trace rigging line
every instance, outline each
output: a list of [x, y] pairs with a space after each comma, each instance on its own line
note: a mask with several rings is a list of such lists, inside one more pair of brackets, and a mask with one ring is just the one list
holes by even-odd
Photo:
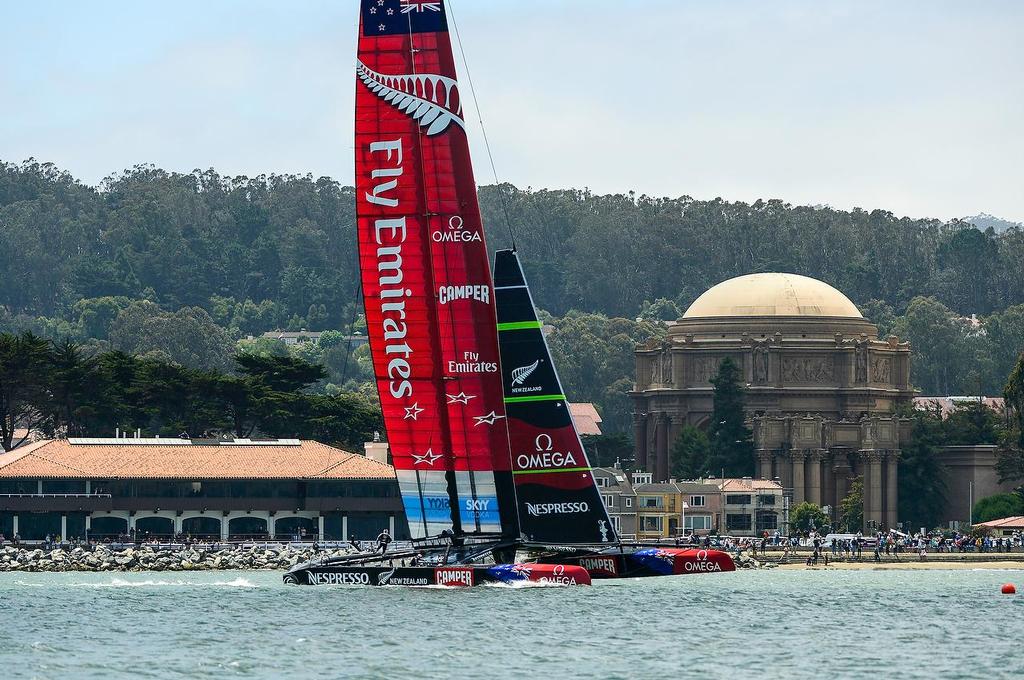
[[353, 350], [352, 346], [354, 335], [354, 325], [359, 312], [360, 303], [362, 300], [362, 287], [361, 264], [357, 247], [355, 258], [356, 262], [355, 271], [357, 275], [357, 285], [353, 302], [353, 308], [347, 330], [348, 336], [346, 342], [346, 353], [341, 376], [341, 383], [339, 387], [343, 388], [347, 378], [347, 372], [349, 363]]
[[504, 189], [497, 172], [495, 163], [485, 126], [482, 118], [482, 114], [468, 63], [455, 16], [453, 10], [453, 0], [447, 0], [448, 11], [462, 58], [471, 94], [481, 130], [487, 155], [498, 192], [507, 229], [513, 250], [517, 250], [515, 235], [513, 230]]

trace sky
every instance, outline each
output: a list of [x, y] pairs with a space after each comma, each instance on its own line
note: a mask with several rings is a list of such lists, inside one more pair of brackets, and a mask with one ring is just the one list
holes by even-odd
[[[595, 192], [737, 200], [780, 198], [795, 204], [889, 209], [898, 215], [947, 219], [984, 212], [1024, 222], [1024, 2], [881, 1], [533, 0], [447, 0], [457, 23], [500, 179], [524, 188], [588, 188]], [[55, 163], [89, 184], [141, 162], [183, 172], [211, 167], [223, 174], [309, 173], [351, 183], [357, 0], [178, 0], [171, 2], [40, 0], [5, 4], [0, 11], [0, 160], [11, 162], [31, 157]], [[478, 182], [494, 182], [476, 119], [467, 114]], [[460, 76], [466, 86], [466, 65], [460, 62]]]

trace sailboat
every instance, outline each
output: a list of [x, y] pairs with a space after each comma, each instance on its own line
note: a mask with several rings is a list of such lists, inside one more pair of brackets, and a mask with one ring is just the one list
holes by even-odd
[[361, 0], [355, 123], [357, 223], [361, 280], [369, 341], [386, 432], [414, 548], [391, 554], [363, 553], [299, 564], [284, 575], [286, 584], [469, 586], [493, 582], [531, 582], [560, 585], [586, 585], [594, 578], [688, 573], [687, 564], [710, 563], [732, 568], [728, 557], [622, 544], [603, 504], [571, 417], [515, 251], [499, 251], [492, 279], [480, 215], [444, 3], [407, 0]]
[[735, 571], [735, 564], [727, 552], [622, 542], [604, 505], [575, 425], [516, 250], [504, 250], [496, 252], [494, 270], [500, 352], [504, 374], [504, 388], [516, 494], [524, 548], [533, 551], [533, 560], [585, 567], [592, 578], [617, 578]]
[[590, 584], [589, 573], [577, 565], [515, 564], [515, 546], [520, 537], [498, 347], [494, 293], [465, 128], [462, 95], [457, 79], [444, 3], [407, 0], [362, 0], [356, 70], [355, 135], [357, 218], [360, 269], [369, 343], [386, 431], [411, 536], [417, 549], [405, 554], [383, 556], [367, 554], [299, 565], [284, 576], [287, 583], [374, 585], [473, 585], [489, 582], [529, 581], [568, 585]]

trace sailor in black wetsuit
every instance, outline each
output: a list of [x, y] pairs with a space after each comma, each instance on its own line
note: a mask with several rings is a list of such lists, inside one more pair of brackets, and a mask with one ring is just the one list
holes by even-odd
[[378, 535], [377, 540], [378, 547], [382, 555], [385, 553], [389, 544], [392, 540], [388, 529], [385, 529]]

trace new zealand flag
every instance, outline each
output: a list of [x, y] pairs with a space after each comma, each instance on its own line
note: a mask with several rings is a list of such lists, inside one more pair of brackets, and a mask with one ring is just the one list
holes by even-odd
[[364, 36], [382, 36], [402, 34], [447, 31], [447, 22], [442, 0], [429, 1], [419, 0], [362, 0], [362, 16]]

